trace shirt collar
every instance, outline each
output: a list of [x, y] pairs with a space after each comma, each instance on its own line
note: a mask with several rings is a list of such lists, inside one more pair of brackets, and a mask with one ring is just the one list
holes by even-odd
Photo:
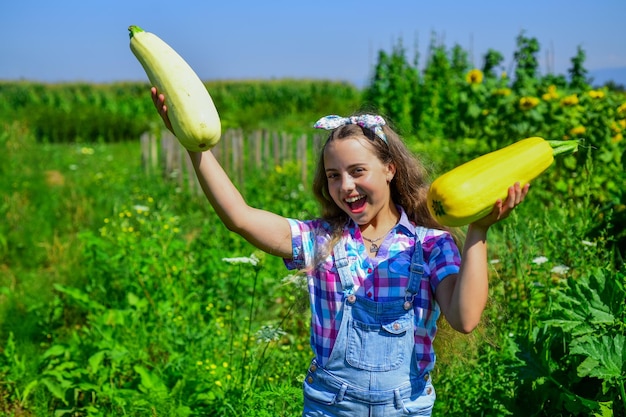
[[400, 219], [396, 227], [400, 227], [404, 229], [407, 234], [411, 236], [415, 236], [415, 226], [412, 224], [403, 208], [399, 205], [396, 205], [397, 208], [400, 214]]
[[[394, 230], [403, 230], [406, 235], [410, 236], [415, 236], [415, 226], [409, 219], [404, 209], [400, 205], [396, 205], [397, 210], [400, 214], [400, 220], [394, 228]], [[359, 226], [351, 219], [349, 219], [348, 225], [352, 235], [354, 235]]]

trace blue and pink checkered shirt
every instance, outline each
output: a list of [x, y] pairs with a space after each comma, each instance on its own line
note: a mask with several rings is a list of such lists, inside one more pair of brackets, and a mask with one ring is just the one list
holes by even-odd
[[[293, 258], [284, 260], [288, 270], [307, 270], [311, 312], [311, 344], [318, 362], [323, 366], [329, 358], [339, 330], [342, 316], [343, 292], [339, 275], [335, 266], [332, 250], [326, 249], [330, 253], [318, 266], [313, 266], [317, 247], [325, 248], [331, 237], [331, 226], [323, 220], [302, 221], [289, 219], [292, 234]], [[409, 278], [409, 268], [416, 238], [415, 229], [400, 206], [401, 220], [381, 244], [376, 258], [369, 258], [358, 227], [352, 220], [344, 227], [343, 236], [355, 286], [354, 293], [377, 302], [393, 301], [404, 298]], [[459, 251], [451, 235], [444, 231], [428, 228], [422, 244], [424, 259], [424, 270], [431, 288], [424, 292], [433, 294], [441, 280], [450, 275], [458, 273], [460, 264]], [[427, 320], [428, 328], [415, 327], [415, 346], [420, 369], [427, 372], [434, 367], [435, 355], [432, 345], [436, 332], [436, 320], [439, 310], [435, 300], [431, 298], [426, 314], [433, 319]]]

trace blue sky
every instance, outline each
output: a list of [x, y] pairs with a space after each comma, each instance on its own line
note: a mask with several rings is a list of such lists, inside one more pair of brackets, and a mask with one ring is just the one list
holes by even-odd
[[371, 74], [379, 50], [389, 51], [400, 38], [411, 56], [418, 50], [422, 65], [433, 33], [449, 48], [456, 44], [469, 52], [474, 64], [479, 67], [488, 48], [503, 53], [505, 67], [510, 69], [519, 33], [536, 38], [542, 46], [538, 56], [542, 73], [566, 74], [579, 45], [585, 50], [587, 57], [585, 65], [592, 75], [601, 70], [621, 68], [625, 78], [618, 82], [626, 83], [626, 0], [550, 0], [500, 1], [405, 0], [369, 1], [316, 0], [312, 1], [164, 0], [3, 0], [0, 10], [0, 80], [32, 80], [50, 82], [82, 81], [87, 82], [135, 81], [148, 79], [129, 49], [128, 25], [136, 25], [156, 34], [176, 49], [204, 80], [225, 79], [318, 78], [350, 81], [360, 86]]

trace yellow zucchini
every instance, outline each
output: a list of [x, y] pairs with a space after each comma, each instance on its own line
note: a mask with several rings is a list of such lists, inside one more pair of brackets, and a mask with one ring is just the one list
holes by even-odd
[[467, 225], [489, 214], [498, 199], [504, 200], [507, 196], [508, 188], [518, 182], [523, 186], [544, 172], [552, 163], [555, 155], [573, 152], [577, 150], [578, 141], [547, 141], [539, 137], [531, 137], [490, 153], [481, 156], [455, 168], [437, 178], [430, 186], [427, 199], [428, 208], [432, 216], [442, 225], [454, 227]]
[[206, 87], [186, 61], [172, 48], [157, 36], [136, 26], [129, 26], [130, 49], [141, 64], [152, 84], [162, 93], [166, 96], [169, 117], [174, 134], [185, 148], [191, 151], [199, 152], [208, 150], [217, 144], [221, 135], [221, 125], [218, 113], [211, 97]]

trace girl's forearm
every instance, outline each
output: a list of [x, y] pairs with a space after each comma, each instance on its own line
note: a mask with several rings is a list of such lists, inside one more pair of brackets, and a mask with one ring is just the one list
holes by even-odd
[[197, 175], [200, 184], [208, 200], [221, 220], [228, 229], [239, 234], [256, 247], [270, 254], [285, 258], [292, 257], [291, 232], [288, 221], [283, 217], [270, 212], [249, 206], [239, 191], [234, 185], [212, 153], [210, 151], [199, 153], [189, 152], [190, 157]]
[[463, 250], [461, 267], [456, 282], [451, 302], [450, 311], [447, 317], [453, 327], [461, 332], [470, 333], [479, 323], [487, 301], [488, 295], [487, 243], [487, 229], [472, 224], [469, 226]]
[[229, 230], [235, 230], [237, 223], [237, 208], [246, 204], [243, 198], [212, 153], [211, 151], [199, 153], [193, 152], [188, 152], [197, 175], [197, 177], [206, 197], [218, 215], [221, 220]]

